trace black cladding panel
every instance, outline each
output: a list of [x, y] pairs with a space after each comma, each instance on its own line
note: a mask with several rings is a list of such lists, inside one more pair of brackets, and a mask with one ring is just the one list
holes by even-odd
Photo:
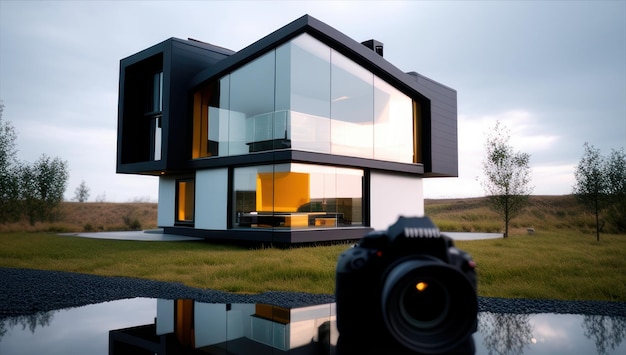
[[415, 80], [416, 85], [414, 86], [419, 92], [430, 100], [430, 119], [427, 123], [426, 131], [428, 146], [424, 147], [425, 155], [425, 175], [435, 177], [458, 177], [458, 139], [457, 116], [457, 95], [456, 91], [437, 82], [416, 73], [411, 73], [411, 77]]
[[189, 118], [191, 114], [189, 100], [189, 83], [192, 77], [201, 71], [227, 57], [226, 53], [207, 50], [196, 46], [194, 41], [186, 41], [178, 40], [171, 43], [170, 75], [169, 94], [169, 104], [167, 115], [164, 119], [163, 133], [168, 135], [164, 142], [163, 148], [167, 153], [167, 167], [176, 169], [181, 163], [186, 162], [191, 158], [188, 142], [191, 131]]
[[[185, 146], [188, 136], [188, 87], [190, 79], [199, 72], [227, 57], [234, 52], [197, 41], [172, 38], [121, 60], [120, 65], [120, 78], [119, 95], [117, 173], [134, 173], [157, 174], [161, 171], [174, 168], [182, 162], [189, 159]], [[161, 159], [155, 159], [151, 150], [151, 138], [154, 134], [154, 123], [150, 123], [145, 105], [146, 91], [152, 90], [149, 86], [150, 79], [158, 70], [163, 72], [162, 108], [160, 113], [161, 141]]]

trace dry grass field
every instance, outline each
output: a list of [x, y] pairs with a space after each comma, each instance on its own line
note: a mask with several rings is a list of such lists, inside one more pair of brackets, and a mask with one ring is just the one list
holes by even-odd
[[[25, 220], [18, 223], [0, 224], [0, 232], [85, 232], [152, 229], [157, 228], [157, 203], [91, 203], [63, 202], [56, 214], [60, 217], [54, 222], [39, 222], [32, 226]], [[572, 195], [565, 196], [531, 196], [529, 205], [523, 213], [512, 221], [512, 234], [525, 234], [528, 228], [533, 228], [537, 231], [554, 230], [570, 230], [586, 233], [593, 233], [595, 229], [594, 218], [585, 213]], [[444, 231], [482, 232], [502, 232], [503, 226], [496, 213], [487, 208], [484, 198], [469, 198], [467, 199], [441, 199], [425, 201], [426, 214]]]
[[32, 227], [26, 219], [18, 223], [0, 224], [0, 233], [13, 232], [87, 232], [154, 229], [157, 225], [157, 204], [153, 203], [91, 203], [63, 202], [55, 213], [59, 217], [53, 222], [38, 222]]
[[[578, 203], [573, 195], [563, 196], [530, 196], [529, 204], [521, 214], [512, 220], [510, 226], [512, 235], [526, 234], [529, 227], [538, 232], [545, 231], [573, 231], [587, 233], [595, 233], [595, 221], [592, 215], [586, 213]], [[426, 200], [425, 205], [426, 214], [444, 231], [476, 232], [502, 232], [504, 225], [495, 212], [489, 209], [484, 198], [470, 198], [466, 199], [452, 199]]]

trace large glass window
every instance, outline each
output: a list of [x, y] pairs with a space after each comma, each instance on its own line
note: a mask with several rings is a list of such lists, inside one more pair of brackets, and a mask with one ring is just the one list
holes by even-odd
[[330, 141], [331, 113], [331, 106], [330, 102], [331, 94], [331, 49], [307, 34], [303, 34], [280, 48], [277, 52], [290, 58], [287, 85], [283, 85], [289, 90], [289, 102], [288, 107], [290, 115], [292, 148], [296, 149], [326, 153], [331, 153]]
[[363, 225], [362, 191], [363, 170], [292, 163], [238, 168], [234, 170], [233, 206], [234, 228], [321, 228]]
[[331, 84], [331, 138], [332, 146], [330, 151], [334, 154], [373, 158], [373, 74], [337, 52], [333, 50], [332, 55]]
[[[234, 155], [263, 150], [270, 150], [274, 148], [273, 141], [276, 115], [274, 113], [275, 69], [275, 52], [272, 51], [233, 72], [230, 76], [229, 154]], [[287, 128], [283, 125], [283, 130]]]
[[308, 34], [303, 34], [212, 83], [207, 83], [194, 94], [194, 135], [192, 157], [197, 158], [219, 155], [236, 155], [276, 149], [296, 149], [324, 153], [410, 163], [416, 160], [414, 137], [416, 130], [413, 100], [366, 69]]
[[409, 163], [413, 162], [414, 149], [413, 134], [414, 129], [413, 110], [413, 101], [407, 96], [386, 82], [377, 77], [373, 80], [375, 89], [374, 96], [374, 158], [379, 160], [396, 161]]

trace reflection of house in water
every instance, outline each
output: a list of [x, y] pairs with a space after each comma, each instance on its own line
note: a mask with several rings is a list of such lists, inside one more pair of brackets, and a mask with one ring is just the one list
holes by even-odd
[[278, 354], [282, 353], [297, 354], [333, 354], [337, 338], [334, 303], [294, 308], [288, 308], [264, 304], [216, 304], [202, 303], [191, 300], [161, 300], [157, 300], [157, 316], [154, 324], [109, 331], [109, 355], [134, 354], [230, 354]]

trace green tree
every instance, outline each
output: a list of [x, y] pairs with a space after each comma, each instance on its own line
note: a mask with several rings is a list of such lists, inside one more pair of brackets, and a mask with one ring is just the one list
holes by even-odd
[[619, 150], [613, 149], [610, 155], [605, 162], [605, 173], [608, 203], [607, 218], [607, 222], [616, 229], [617, 232], [626, 232], [626, 154], [623, 148]]
[[576, 182], [573, 188], [573, 192], [576, 196], [577, 200], [589, 210], [593, 212], [595, 216], [597, 242], [600, 240], [600, 232], [602, 228], [600, 224], [600, 212], [608, 205], [607, 190], [608, 192], [607, 183], [608, 179], [605, 176], [605, 160], [598, 149], [586, 142], [584, 145], [584, 153], [574, 173]]
[[2, 120], [4, 106], [0, 100], [0, 223], [16, 220], [20, 217], [20, 210], [18, 205], [19, 195], [19, 178], [18, 180], [19, 163], [17, 159], [17, 152], [16, 143], [17, 135], [14, 128], [11, 123]]
[[505, 227], [504, 238], [508, 238], [510, 221], [519, 214], [528, 203], [528, 198], [533, 189], [530, 185], [531, 179], [531, 171], [529, 166], [530, 154], [515, 151], [509, 144], [510, 136], [509, 131], [498, 120], [493, 130], [488, 136], [485, 144], [486, 154], [482, 164], [484, 176], [482, 183], [486, 193], [489, 206], [500, 215]]
[[74, 200], [82, 203], [87, 201], [90, 195], [90, 190], [89, 188], [84, 180], [82, 180], [79, 186], [75, 189], [75, 193]]
[[44, 154], [32, 165], [21, 162], [17, 159], [16, 131], [10, 122], [6, 122], [2, 120], [4, 106], [0, 100], [0, 223], [19, 220], [25, 213], [32, 225], [38, 220], [52, 219], [55, 208], [62, 202], [69, 175], [67, 163], [59, 158], [51, 158]]
[[51, 158], [44, 154], [32, 165], [22, 167], [20, 176], [22, 200], [25, 206], [24, 210], [28, 217], [31, 224], [39, 220], [53, 220], [56, 207], [63, 201], [63, 195], [67, 187], [67, 183], [69, 176], [67, 162], [63, 161], [59, 158]]

